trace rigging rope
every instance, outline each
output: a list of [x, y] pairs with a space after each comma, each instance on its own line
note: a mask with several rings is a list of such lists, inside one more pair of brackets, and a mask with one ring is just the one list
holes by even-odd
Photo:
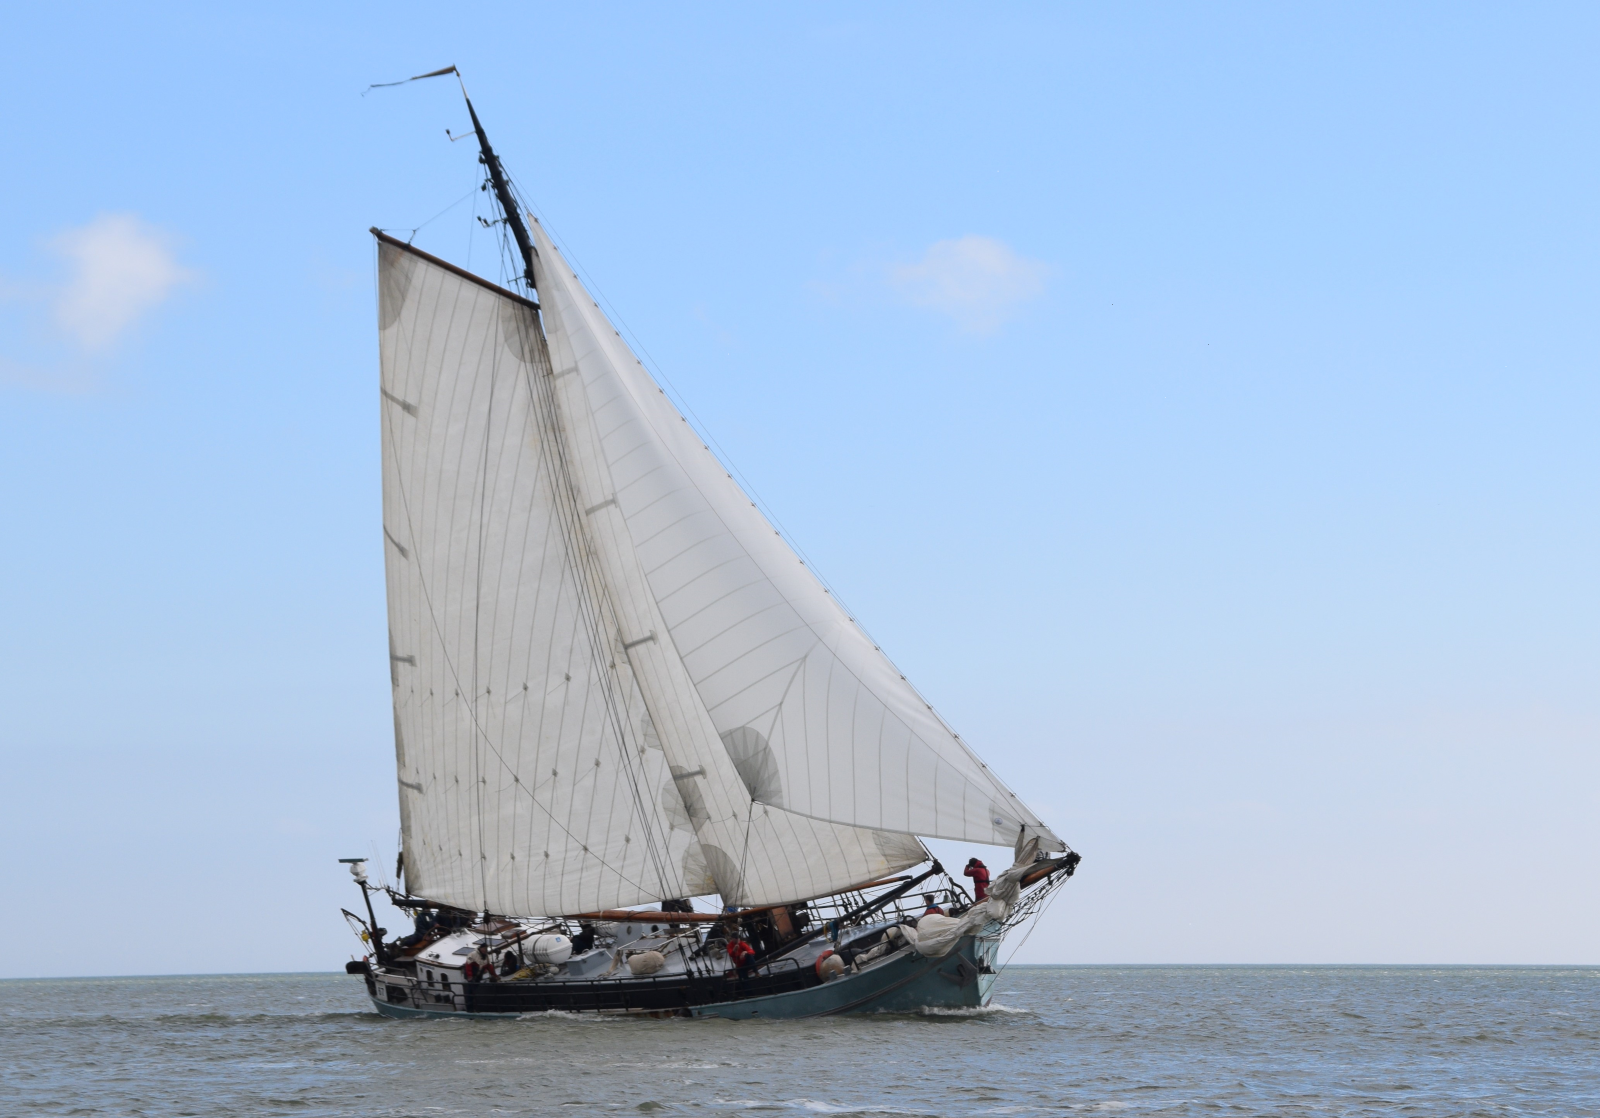
[[418, 232], [478, 192], [480, 188], [476, 185], [469, 191], [418, 226], [411, 229], [407, 241], [409, 245]]
[[543, 369], [528, 365], [529, 390], [543, 406], [546, 430], [539, 442], [540, 453], [550, 467], [557, 508], [569, 561], [580, 575], [578, 600], [587, 624], [592, 653], [601, 682], [601, 691], [616, 734], [616, 742], [643, 833], [647, 856], [655, 868], [662, 893], [676, 893], [681, 885], [669, 871], [652, 823], [661, 826], [660, 812], [646, 807], [632, 741], [636, 732], [617, 691], [620, 682], [609, 634], [621, 631], [594, 549], [586, 538], [576, 480], [572, 475], [554, 382], [554, 371], [542, 325], [530, 315], [517, 314], [516, 325], [523, 335], [524, 353], [537, 353]]

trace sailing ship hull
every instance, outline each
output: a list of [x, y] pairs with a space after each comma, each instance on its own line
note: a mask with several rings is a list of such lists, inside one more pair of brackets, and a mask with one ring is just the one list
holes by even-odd
[[927, 959], [908, 947], [863, 970], [823, 983], [806, 970], [744, 979], [675, 977], [662, 980], [627, 980], [591, 983], [488, 983], [467, 985], [464, 994], [435, 992], [402, 975], [379, 972], [370, 979], [369, 992], [377, 1013], [390, 1018], [488, 1017], [510, 1018], [542, 1012], [581, 1012], [738, 1019], [793, 1019], [855, 1013], [974, 1009], [987, 1005], [992, 995], [1001, 930], [994, 925], [982, 935], [964, 937], [947, 956]]

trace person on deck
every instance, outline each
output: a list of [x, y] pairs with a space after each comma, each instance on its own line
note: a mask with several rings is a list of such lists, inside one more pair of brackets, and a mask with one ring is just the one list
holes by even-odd
[[741, 977], [745, 975], [755, 952], [748, 942], [742, 939], [735, 939], [728, 946], [728, 957], [733, 962]]
[[980, 902], [985, 901], [989, 886], [990, 876], [988, 869], [982, 861], [975, 857], [970, 859], [963, 871], [963, 875], [973, 879], [975, 900]]
[[432, 909], [424, 908], [419, 910], [415, 918], [414, 933], [398, 941], [398, 946], [403, 949], [412, 947], [424, 941], [436, 923], [436, 914]]
[[580, 930], [571, 940], [573, 956], [583, 954], [593, 948], [596, 934], [595, 929], [591, 924], [580, 922]]
[[472, 971], [472, 976], [467, 981], [491, 981], [496, 977], [492, 962], [484, 946], [480, 944], [472, 954], [468, 956], [467, 963], [464, 967], [464, 973], [469, 965]]
[[946, 915], [945, 910], [936, 903], [935, 895], [931, 894], [924, 894], [924, 900], [927, 907], [922, 915], [937, 915], [942, 916]]
[[757, 950], [764, 953], [777, 945], [776, 931], [768, 914], [758, 913], [749, 918], [746, 924], [747, 935]]
[[746, 976], [750, 963], [754, 958], [756, 953], [749, 943], [739, 935], [734, 927], [725, 925], [727, 942], [727, 956], [741, 978]]

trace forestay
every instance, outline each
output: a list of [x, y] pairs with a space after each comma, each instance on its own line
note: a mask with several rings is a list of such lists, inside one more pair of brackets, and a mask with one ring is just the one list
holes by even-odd
[[535, 222], [532, 232], [539, 259], [538, 285], [558, 377], [580, 382], [598, 434], [596, 454], [606, 469], [603, 497], [645, 579], [662, 642], [668, 641], [748, 795], [758, 804], [817, 819], [889, 832], [1012, 845], [1023, 828], [1049, 851], [1065, 848], [1031, 810], [953, 733], [803, 564], [664, 395]]

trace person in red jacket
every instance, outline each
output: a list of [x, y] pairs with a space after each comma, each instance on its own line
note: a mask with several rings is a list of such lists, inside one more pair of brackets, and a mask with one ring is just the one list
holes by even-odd
[[978, 902], [985, 900], [989, 886], [990, 876], [988, 869], [982, 861], [975, 857], [970, 859], [963, 871], [963, 875], [973, 879], [975, 898]]
[[734, 965], [741, 977], [745, 975], [750, 961], [756, 954], [748, 942], [741, 938], [733, 938], [728, 941], [727, 952], [728, 958]]

